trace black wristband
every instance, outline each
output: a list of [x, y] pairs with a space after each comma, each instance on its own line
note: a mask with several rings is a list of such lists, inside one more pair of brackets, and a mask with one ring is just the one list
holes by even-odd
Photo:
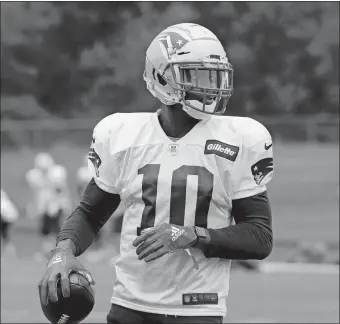
[[208, 244], [210, 241], [210, 235], [207, 229], [200, 227], [194, 226], [195, 233], [197, 236], [197, 240], [196, 244], [200, 243], [203, 244]]

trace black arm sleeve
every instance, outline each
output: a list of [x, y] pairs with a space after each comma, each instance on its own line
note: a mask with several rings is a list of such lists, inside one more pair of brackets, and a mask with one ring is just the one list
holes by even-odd
[[217, 257], [237, 260], [256, 259], [261, 260], [265, 258], [271, 253], [273, 245], [272, 226], [272, 221], [271, 210], [268, 197], [266, 192], [257, 195], [233, 201], [232, 214], [236, 224], [225, 228], [217, 229], [208, 229], [211, 238], [210, 242], [204, 251], [206, 257]]
[[68, 239], [72, 240], [76, 247], [76, 256], [82, 254], [92, 243], [95, 237], [103, 226], [111, 216], [117, 208], [120, 202], [120, 195], [108, 193], [98, 187], [93, 179], [92, 179], [85, 190], [81, 201], [79, 205], [67, 219], [57, 237], [57, 244], [61, 241]]

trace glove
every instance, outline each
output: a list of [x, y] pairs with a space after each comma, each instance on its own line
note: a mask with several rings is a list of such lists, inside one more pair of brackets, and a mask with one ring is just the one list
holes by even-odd
[[41, 303], [47, 305], [48, 301], [48, 295], [51, 302], [58, 302], [57, 289], [57, 284], [58, 280], [61, 280], [61, 285], [63, 297], [68, 298], [70, 297], [70, 286], [69, 277], [70, 273], [74, 272], [78, 273], [83, 276], [88, 280], [90, 284], [95, 284], [91, 274], [85, 268], [78, 260], [73, 254], [71, 250], [60, 248], [56, 248], [51, 251], [51, 256], [47, 264], [46, 268], [45, 273], [38, 286]]
[[193, 226], [182, 226], [170, 224], [163, 224], [147, 230], [134, 240], [133, 246], [137, 247], [136, 252], [139, 260], [144, 259], [146, 263], [156, 259], [168, 253], [172, 253], [178, 250], [193, 247], [197, 243], [198, 239]]

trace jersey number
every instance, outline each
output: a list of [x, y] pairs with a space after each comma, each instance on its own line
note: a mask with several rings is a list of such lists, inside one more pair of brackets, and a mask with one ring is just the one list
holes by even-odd
[[[187, 179], [188, 175], [196, 175], [198, 179], [197, 200], [195, 212], [195, 226], [207, 228], [207, 220], [210, 203], [212, 198], [213, 186], [213, 174], [204, 167], [184, 165], [173, 171], [171, 187], [170, 208], [170, 224], [184, 225], [184, 220], [186, 200], [186, 193]], [[143, 174], [142, 189], [142, 198], [145, 205], [142, 216], [141, 225], [137, 230], [137, 235], [140, 235], [141, 230], [154, 226], [156, 213], [156, 205], [158, 186], [158, 179], [160, 168], [160, 164], [148, 164], [138, 170], [138, 174]]]

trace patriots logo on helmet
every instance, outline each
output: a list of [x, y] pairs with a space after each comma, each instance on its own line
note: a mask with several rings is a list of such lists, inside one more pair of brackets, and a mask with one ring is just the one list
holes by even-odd
[[262, 181], [269, 173], [273, 171], [273, 158], [266, 158], [259, 161], [253, 165], [251, 167], [251, 171], [255, 181], [258, 186]]
[[174, 32], [166, 32], [162, 34], [161, 34], [159, 38], [158, 39], [163, 46], [166, 50], [169, 57], [173, 54], [178, 50], [182, 48], [183, 46], [189, 42], [189, 40], [185, 39], [183, 36], [178, 33]]
[[95, 149], [91, 147], [89, 153], [88, 157], [91, 162], [93, 163], [95, 170], [97, 178], [98, 176], [99, 178], [99, 168], [102, 162], [99, 156], [95, 150]]

